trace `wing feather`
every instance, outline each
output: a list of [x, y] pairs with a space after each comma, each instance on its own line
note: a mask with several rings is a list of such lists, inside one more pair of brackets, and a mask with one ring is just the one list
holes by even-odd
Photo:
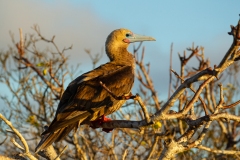
[[110, 114], [118, 109], [122, 106], [125, 101], [120, 99], [120, 101], [115, 99], [99, 84], [101, 80], [116, 96], [120, 96], [124, 94], [128, 94], [131, 90], [134, 80], [134, 67], [130, 66], [114, 64], [114, 62], [109, 62], [97, 68], [78, 77], [73, 81], [69, 85], [65, 91], [61, 99], [57, 109], [56, 114], [54, 119], [50, 125], [47, 130], [42, 133], [45, 137], [45, 138], [41, 140], [41, 144], [38, 145], [37, 150], [41, 150], [49, 145], [54, 141], [59, 140], [65, 137], [73, 128], [78, 126], [81, 122], [92, 121], [97, 119], [101, 116]]

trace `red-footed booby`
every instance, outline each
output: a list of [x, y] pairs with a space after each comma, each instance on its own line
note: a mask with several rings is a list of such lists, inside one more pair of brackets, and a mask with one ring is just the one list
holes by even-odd
[[110, 120], [104, 116], [106, 116], [116, 111], [124, 104], [125, 100], [118, 100], [111, 96], [107, 90], [103, 88], [100, 82], [104, 84], [114, 95], [119, 96], [130, 94], [134, 81], [135, 60], [133, 55], [127, 51], [129, 44], [134, 42], [151, 41], [155, 41], [153, 37], [138, 35], [133, 33], [127, 29], [117, 29], [110, 33], [110, 34], [107, 38], [105, 45], [106, 53], [111, 61], [103, 65], [78, 77], [69, 84], [62, 96], [56, 112], [55, 118], [47, 129], [42, 134], [42, 138], [36, 148], [36, 153], [44, 149], [53, 143], [61, 140], [68, 135], [70, 131], [74, 129], [76, 130], [81, 123], [98, 121], [100, 120], [104, 122]]

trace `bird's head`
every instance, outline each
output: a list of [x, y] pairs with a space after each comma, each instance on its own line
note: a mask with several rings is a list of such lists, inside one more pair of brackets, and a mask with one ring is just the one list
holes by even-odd
[[108, 55], [111, 60], [113, 59], [116, 53], [124, 51], [122, 52], [125, 52], [126, 51], [129, 44], [134, 42], [151, 41], [155, 41], [155, 39], [151, 37], [147, 36], [146, 36], [135, 34], [131, 31], [130, 30], [121, 28], [122, 29], [118, 29], [111, 32], [107, 38], [106, 43], [106, 51]]

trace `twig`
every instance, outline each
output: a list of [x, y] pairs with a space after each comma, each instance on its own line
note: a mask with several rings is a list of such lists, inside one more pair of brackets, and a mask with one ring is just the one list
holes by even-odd
[[210, 125], [212, 121], [208, 121], [206, 125], [205, 126], [197, 139], [193, 142], [188, 144], [189, 149], [199, 145], [201, 143], [205, 136], [207, 131], [208, 131]]
[[125, 160], [127, 155], [128, 151], [129, 150], [125, 149], [122, 156], [122, 160]]
[[0, 112], [0, 119], [2, 119], [13, 131], [18, 137], [24, 146], [25, 150], [24, 148], [25, 152], [24, 155], [26, 155], [29, 159], [34, 160], [38, 160], [29, 152], [29, 148], [28, 145], [26, 141], [19, 131], [14, 127], [10, 121], [8, 121]]
[[25, 150], [21, 145], [16, 142], [14, 138], [11, 138], [10, 140], [15, 146], [23, 151], [25, 151]]
[[7, 135], [6, 137], [1, 143], [0, 141], [0, 145], [1, 145], [5, 143], [8, 137]]
[[[159, 101], [157, 96], [157, 92], [155, 91], [153, 83], [148, 73], [148, 72], [145, 67], [143, 61], [144, 52], [144, 48], [143, 47], [142, 57], [140, 61], [137, 59], [136, 58], [136, 63], [139, 67], [145, 78], [146, 82], [147, 85], [144, 85], [146, 83], [143, 83], [142, 79], [139, 79], [140, 82], [146, 87], [150, 90], [152, 94], [152, 98], [154, 102], [157, 109], [160, 109], [160, 106]], [[141, 77], [139, 73], [138, 79], [140, 77]]]
[[76, 131], [73, 135], [73, 144], [75, 145], [76, 151], [76, 155], [77, 155], [79, 159], [87, 160], [86, 154], [84, 152], [80, 146], [78, 142], [78, 139]]
[[[58, 97], [58, 94], [56, 94], [59, 93], [61, 90], [61, 88], [51, 85], [53, 84], [49, 82], [44, 76], [39, 69], [36, 68], [28, 59], [23, 57], [19, 58], [17, 57], [13, 57], [22, 63], [26, 65], [25, 66], [32, 68], [32, 70], [34, 70], [38, 75], [46, 84], [52, 91], [52, 93], [54, 93], [55, 96]], [[56, 91], [58, 92], [57, 93], [53, 92], [55, 91]], [[24, 61], [21, 61], [22, 59]]]
[[[221, 108], [222, 106], [223, 103], [224, 105], [224, 97], [223, 88], [222, 84], [218, 84], [218, 85], [220, 89], [220, 100], [218, 106], [221, 106], [216, 108]], [[216, 111], [215, 110], [215, 112], [216, 112]]]
[[240, 100], [238, 100], [238, 101], [232, 104], [224, 106], [221, 107], [224, 109], [228, 109], [234, 107], [239, 104], [240, 104]]
[[142, 44], [142, 43], [141, 41], [136, 49], [134, 44], [134, 47], [133, 52], [136, 57], [136, 53], [140, 48]]
[[52, 73], [52, 61], [50, 61], [49, 66], [49, 74], [54, 81], [56, 82], [59, 87], [62, 87], [62, 85], [58, 80], [57, 78], [56, 80], [55, 74]]
[[25, 52], [24, 49], [24, 40], [22, 32], [22, 30], [23, 29], [19, 28], [20, 39], [20, 43], [21, 44], [17, 45], [19, 54], [21, 58], [23, 56]]
[[[203, 106], [204, 112], [205, 110], [205, 115], [209, 115], [208, 114], [207, 108], [205, 103], [201, 97], [202, 96], [199, 96], [199, 100], [200, 100]], [[177, 72], [171, 69], [171, 70], [178, 78], [182, 80], [182, 84], [184, 81], [184, 79], [180, 76], [177, 74]], [[193, 86], [188, 87], [195, 93], [197, 92], [191, 87]]]
[[193, 48], [188, 48], [186, 49], [193, 52], [188, 56], [190, 57], [186, 58], [184, 55], [184, 57], [180, 57], [180, 59], [183, 65], [185, 65], [195, 54], [196, 56], [199, 51], [198, 46], [194, 49], [194, 45]]
[[26, 141], [19, 131], [14, 127], [10, 121], [8, 121], [0, 112], [0, 119], [2, 119], [12, 130], [19, 138], [24, 146], [26, 152], [29, 152], [29, 148]]
[[56, 160], [60, 158], [60, 157], [68, 147], [68, 145], [66, 145], [61, 151], [58, 156], [53, 160]]
[[142, 109], [143, 112], [147, 123], [149, 124], [151, 121], [151, 120], [148, 113], [147, 109], [143, 102], [141, 98], [137, 93], [134, 99], [135, 100], [137, 100]]
[[198, 149], [207, 150], [205, 151], [212, 152], [218, 154], [228, 154], [232, 155], [236, 154], [240, 154], [240, 151], [228, 150], [223, 150], [213, 149], [206, 147], [202, 145], [197, 146]]
[[172, 81], [172, 73], [171, 75], [172, 67], [172, 61], [173, 47], [173, 43], [171, 44], [170, 53], [170, 65], [169, 78], [169, 85], [168, 94], [168, 98], [170, 98], [171, 91]]
[[147, 160], [150, 160], [156, 148], [160, 137], [158, 136], [156, 136], [154, 140], [154, 143], [151, 149], [151, 150], [148, 155]]

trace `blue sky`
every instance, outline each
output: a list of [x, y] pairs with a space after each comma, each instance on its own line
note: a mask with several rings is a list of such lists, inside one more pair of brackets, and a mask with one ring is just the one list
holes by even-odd
[[[6, 50], [11, 41], [9, 35], [9, 30], [15, 33], [15, 37], [18, 38], [18, 28], [22, 28], [24, 33], [33, 33], [31, 27], [35, 24], [39, 25], [43, 34], [47, 37], [51, 37], [52, 35], [56, 35], [56, 41], [60, 48], [66, 47], [73, 44], [73, 50], [69, 51], [73, 63], [81, 62], [83, 73], [93, 68], [89, 58], [84, 52], [85, 48], [90, 49], [94, 53], [98, 53], [104, 45], [107, 35], [113, 30], [119, 28], [127, 28], [138, 34], [153, 36], [158, 41], [143, 43], [146, 48], [145, 61], [151, 63], [151, 74], [159, 96], [166, 97], [167, 93], [169, 58], [170, 43], [174, 42], [174, 64], [173, 68], [179, 72], [179, 66], [177, 52], [183, 53], [184, 49], [191, 46], [193, 41], [197, 45], [205, 47], [205, 57], [209, 57], [211, 61], [211, 65], [217, 64], [230, 46], [232, 39], [227, 33], [230, 29], [229, 25], [236, 25], [239, 18], [240, 8], [240, 1], [208, 0], [195, 1], [186, 0], [178, 1], [168, 0], [164, 1], [160, 0], [139, 1], [135, 0], [127, 1], [128, 0], [114, 1], [72, 1], [54, 0], [50, 1], [44, 0], [39, 1], [33, 0], [12, 1], [2, 0], [0, 3], [0, 17], [1, 21], [0, 26], [0, 50]], [[98, 65], [105, 62], [109, 59], [105, 56]]]

